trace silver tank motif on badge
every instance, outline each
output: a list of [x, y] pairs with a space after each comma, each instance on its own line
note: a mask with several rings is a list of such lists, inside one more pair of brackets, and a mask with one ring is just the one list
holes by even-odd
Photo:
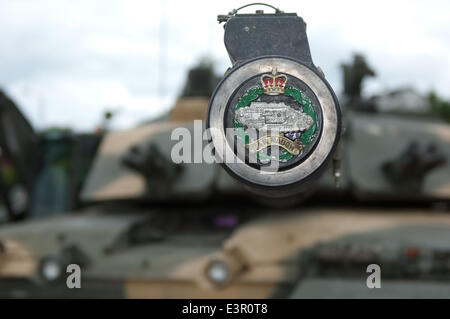
[[282, 103], [251, 102], [250, 106], [242, 108], [236, 111], [235, 116], [235, 120], [245, 127], [262, 131], [275, 130], [284, 133], [290, 132], [305, 131], [313, 125], [314, 121], [311, 117]]

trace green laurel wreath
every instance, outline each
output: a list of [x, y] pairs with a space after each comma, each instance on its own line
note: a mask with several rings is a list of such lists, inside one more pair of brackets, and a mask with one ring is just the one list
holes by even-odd
[[[284, 90], [284, 95], [292, 98], [301, 105], [304, 113], [313, 119], [313, 125], [307, 130], [301, 134], [300, 141], [304, 146], [308, 145], [317, 128], [316, 119], [316, 114], [313, 108], [311, 100], [306, 95], [296, 88], [291, 86]], [[262, 88], [253, 88], [248, 91], [239, 99], [235, 108], [235, 111], [243, 107], [247, 107], [249, 105], [261, 95], [265, 93]], [[244, 142], [245, 145], [249, 144], [249, 136], [246, 134], [243, 126], [235, 120], [233, 120], [235, 128], [237, 129], [237, 135], [239, 139]], [[290, 159], [294, 156], [285, 150], [281, 150], [279, 160], [286, 161]], [[268, 160], [272, 157], [258, 152], [256, 157], [261, 160]]]
[[317, 127], [316, 122], [316, 114], [312, 106], [311, 100], [303, 93], [294, 87], [290, 87], [284, 90], [284, 95], [292, 97], [295, 100], [303, 107], [303, 111], [306, 115], [310, 116], [313, 120], [313, 125], [301, 135], [300, 140], [304, 146], [308, 145], [311, 140], [311, 138], [315, 132]]

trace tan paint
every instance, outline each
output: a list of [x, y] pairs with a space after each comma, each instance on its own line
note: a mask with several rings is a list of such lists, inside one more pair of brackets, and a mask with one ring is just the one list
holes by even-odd
[[399, 226], [412, 225], [445, 225], [450, 226], [450, 216], [446, 214], [433, 214], [428, 211], [382, 211], [352, 210], [346, 211], [341, 209], [337, 210], [327, 209], [281, 217], [276, 218], [276, 213], [272, 213], [273, 217], [241, 228], [224, 244], [224, 251], [238, 248], [251, 264], [277, 263], [285, 260], [300, 250], [321, 242], [325, 242], [349, 234], [360, 233]]
[[204, 97], [191, 97], [187, 98], [183, 98], [178, 100], [170, 112], [169, 121], [151, 123], [137, 127], [131, 130], [110, 132], [105, 136], [99, 150], [99, 154], [114, 154], [112, 155], [122, 154], [127, 151], [130, 147], [149, 138], [153, 134], [173, 128], [179, 127], [181, 123], [188, 123], [197, 120], [204, 120], [206, 116], [206, 112], [208, 104], [208, 99]]
[[165, 280], [158, 281], [154, 280], [149, 280], [131, 279], [124, 282], [126, 296], [129, 298], [178, 298], [187, 299], [210, 298], [267, 298], [277, 288], [272, 284], [243, 284], [237, 283], [229, 286], [223, 289], [211, 290], [203, 289], [191, 281], [179, 281], [173, 280], [169, 281]]
[[112, 155], [116, 156], [124, 153], [128, 151], [130, 147], [144, 141], [153, 135], [161, 131], [167, 130], [173, 128], [178, 127], [180, 123], [168, 122], [159, 122], [157, 123], [152, 123], [135, 128], [131, 130], [123, 131], [109, 132], [104, 138], [100, 146], [98, 154], [105, 155]]
[[180, 122], [188, 122], [196, 120], [205, 120], [206, 116], [209, 99], [205, 97], [186, 97], [178, 100], [172, 109], [170, 113], [170, 117], [171, 121]]
[[[99, 149], [99, 155], [94, 161], [92, 171], [103, 172], [101, 166], [105, 157], [117, 157], [127, 152], [131, 147], [148, 139], [156, 133], [178, 127], [181, 123], [167, 122], [153, 123], [128, 131], [111, 132], [106, 135]], [[98, 200], [125, 199], [138, 196], [144, 194], [146, 187], [145, 179], [140, 174], [129, 171], [110, 182], [104, 184], [100, 187], [88, 193], [88, 195], [82, 194], [83, 198], [90, 200]], [[90, 178], [99, 178], [96, 174], [94, 177], [88, 176], [88, 183]], [[119, 167], [111, 169], [119, 169]]]
[[237, 281], [241, 283], [252, 284], [271, 284], [283, 282], [288, 282], [298, 275], [298, 272], [292, 271], [291, 267], [277, 264], [259, 265], [255, 266], [247, 263], [243, 264], [240, 268], [233, 264], [230, 265], [229, 259], [236, 260], [226, 252], [218, 252], [216, 253], [191, 260], [179, 266], [170, 275], [169, 277], [177, 280], [192, 281], [196, 282], [198, 286], [207, 289], [217, 289], [217, 287], [210, 282], [206, 276], [205, 268], [214, 260], [221, 260], [226, 262], [233, 269], [238, 271], [233, 271], [233, 276], [229, 284], [233, 284]]
[[107, 184], [103, 187], [92, 193], [91, 200], [103, 200], [114, 199], [118, 200], [122, 199], [126, 199], [131, 197], [135, 197], [140, 194], [144, 194], [146, 187], [144, 178], [140, 175], [130, 172], [128, 175], [122, 176]]
[[34, 272], [36, 268], [36, 262], [27, 248], [15, 241], [7, 240], [1, 240], [4, 245], [5, 249], [4, 253], [0, 253], [0, 277], [30, 277]]
[[[165, 131], [169, 133], [173, 129], [179, 127], [184, 123], [190, 123], [196, 119], [204, 120], [206, 116], [206, 112], [208, 104], [208, 99], [203, 97], [180, 98], [169, 113], [169, 121], [158, 122], [152, 123], [135, 128], [131, 130], [111, 132], [105, 136], [99, 148], [98, 155], [95, 160], [91, 171], [96, 172], [103, 172], [102, 167], [105, 158], [122, 156], [134, 145], [141, 143], [149, 139], [152, 135]], [[86, 200], [99, 200], [122, 199], [134, 198], [144, 194], [146, 190], [146, 184], [144, 179], [141, 175], [128, 170], [123, 176], [119, 176], [112, 181], [95, 187], [81, 196]], [[100, 178], [96, 174], [95, 177], [89, 176], [86, 184], [89, 185], [90, 178]], [[111, 167], [110, 170], [119, 170], [119, 167]], [[118, 162], [113, 165], [119, 166]]]
[[[224, 243], [222, 252], [218, 252], [214, 254], [190, 261], [180, 266], [172, 273], [171, 278], [196, 281], [195, 289], [204, 289], [212, 292], [206, 297], [211, 297], [218, 288], [204, 283], [208, 281], [203, 271], [208, 263], [219, 255], [225, 256], [231, 252], [238, 250], [246, 264], [245, 270], [237, 275], [229, 285], [229, 287], [242, 287], [246, 285], [262, 285], [273, 289], [267, 291], [267, 297], [274, 293], [276, 288], [281, 284], [295, 281], [301, 271], [299, 264], [300, 251], [321, 242], [326, 242], [346, 235], [409, 225], [429, 225], [450, 226], [450, 215], [441, 213], [436, 214], [428, 211], [401, 211], [397, 210], [387, 211], [356, 209], [349, 210], [337, 209], [318, 209], [302, 212], [294, 211], [290, 214], [281, 216], [274, 212], [271, 217], [255, 221], [241, 227], [228, 239]], [[252, 295], [247, 296], [251, 298], [259, 298]]]
[[441, 198], [445, 200], [449, 198], [450, 198], [450, 183], [442, 185], [441, 185], [437, 187], [433, 190], [433, 195], [439, 198]]
[[450, 142], [450, 125], [448, 124], [442, 124], [435, 123], [431, 124], [424, 124], [424, 129], [429, 133], [434, 135], [438, 138], [443, 140], [447, 142]]

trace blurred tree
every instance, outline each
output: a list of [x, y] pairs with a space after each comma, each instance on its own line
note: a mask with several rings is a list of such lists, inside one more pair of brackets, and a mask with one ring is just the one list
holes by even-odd
[[441, 117], [448, 122], [450, 122], [450, 101], [446, 101], [438, 97], [436, 93], [432, 91], [428, 95], [428, 99], [430, 103], [430, 113], [437, 116]]
[[375, 71], [368, 65], [364, 56], [360, 54], [353, 54], [353, 62], [348, 64], [342, 64], [341, 67], [343, 71], [343, 75], [344, 93], [350, 100], [355, 99], [361, 98], [362, 88], [362, 83], [364, 79], [368, 76], [372, 77], [376, 75]]
[[187, 75], [186, 82], [183, 89], [181, 96], [183, 97], [200, 96], [210, 97], [220, 78], [215, 72], [213, 62], [208, 58], [204, 58], [195, 66], [189, 70]]

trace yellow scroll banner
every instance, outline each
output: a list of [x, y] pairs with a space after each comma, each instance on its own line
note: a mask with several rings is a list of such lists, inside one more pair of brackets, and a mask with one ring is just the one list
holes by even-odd
[[260, 151], [268, 147], [273, 145], [281, 147], [290, 153], [294, 155], [298, 155], [303, 148], [304, 147], [291, 140], [283, 136], [272, 135], [274, 136], [267, 135], [245, 146], [249, 149], [249, 153], [255, 153]]

